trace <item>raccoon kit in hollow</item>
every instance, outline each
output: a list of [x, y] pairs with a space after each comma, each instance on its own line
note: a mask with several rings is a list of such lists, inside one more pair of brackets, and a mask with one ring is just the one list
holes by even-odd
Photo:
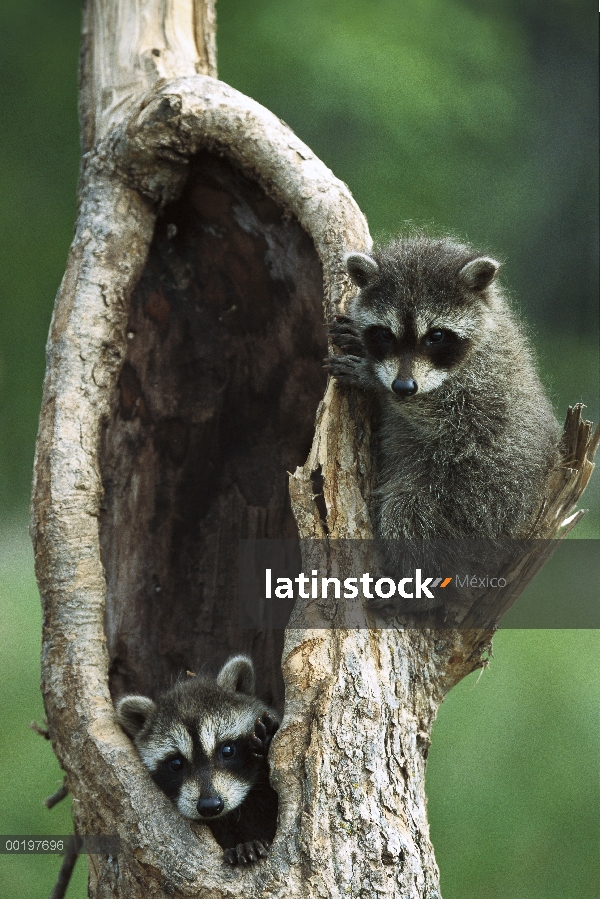
[[156, 783], [173, 802], [183, 817], [207, 824], [224, 852], [224, 860], [231, 864], [248, 864], [265, 857], [275, 833], [278, 803], [277, 794], [270, 784], [267, 756], [270, 743], [278, 727], [278, 715], [255, 696], [255, 673], [251, 658], [239, 654], [226, 662], [215, 679], [204, 675], [190, 677], [160, 695], [155, 702], [146, 696], [126, 695], [116, 705], [117, 720], [134, 743], [141, 760]]
[[[344, 312], [330, 323], [331, 340], [343, 353], [325, 359], [325, 367], [338, 382], [366, 391], [376, 399], [377, 412], [375, 464], [376, 478], [372, 508], [374, 532], [386, 545], [386, 564], [401, 563], [403, 541], [466, 538], [524, 538], [530, 535], [550, 474], [557, 461], [558, 426], [538, 376], [526, 336], [496, 280], [500, 263], [455, 240], [418, 235], [398, 238], [368, 254], [352, 252], [345, 257], [348, 274], [359, 290]], [[440, 603], [438, 590], [435, 599], [405, 600], [387, 611], [424, 611]]]

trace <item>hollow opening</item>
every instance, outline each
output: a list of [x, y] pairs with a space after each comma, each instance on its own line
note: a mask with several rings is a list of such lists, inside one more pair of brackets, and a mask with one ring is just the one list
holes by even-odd
[[204, 152], [192, 159], [188, 183], [181, 198], [166, 208], [158, 220], [147, 264], [130, 303], [126, 355], [102, 438], [100, 462], [105, 493], [100, 519], [102, 558], [107, 577], [106, 634], [110, 663], [109, 680], [113, 698], [134, 691], [153, 697], [187, 671], [216, 671], [232, 653], [246, 652], [255, 660], [258, 695], [281, 711], [284, 699], [280, 663], [284, 632], [241, 630], [238, 612], [238, 541], [242, 538], [283, 538], [297, 535], [288, 495], [287, 474], [305, 461], [312, 440], [316, 410], [326, 384], [321, 362], [326, 352], [321, 265], [312, 242], [297, 221], [224, 158]]

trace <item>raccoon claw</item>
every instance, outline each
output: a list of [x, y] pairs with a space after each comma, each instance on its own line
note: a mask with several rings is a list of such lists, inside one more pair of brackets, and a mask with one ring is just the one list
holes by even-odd
[[345, 352], [350, 353], [357, 356], [362, 355], [363, 351], [362, 343], [359, 338], [356, 338], [349, 335], [338, 336], [335, 340], [332, 335], [331, 335], [333, 344]]
[[339, 356], [330, 356], [324, 360], [324, 367], [329, 373], [334, 378], [342, 383], [355, 386], [361, 386], [361, 371], [364, 363], [363, 359], [354, 355], [341, 355]]
[[250, 864], [267, 857], [270, 845], [269, 840], [255, 840], [245, 843], [240, 843], [235, 847], [225, 850], [224, 855], [224, 860], [231, 865], [235, 865], [240, 864], [245, 865]]
[[331, 321], [328, 322], [328, 326], [332, 329], [345, 329], [352, 333], [356, 333], [354, 320], [348, 316], [341, 314], [336, 314]]
[[267, 712], [264, 712], [260, 719], [259, 717], [255, 724], [254, 733], [251, 738], [251, 745], [253, 753], [257, 758], [266, 758], [271, 741], [279, 726], [278, 722]]
[[355, 328], [353, 321], [346, 316], [338, 315], [332, 321], [328, 323], [329, 335], [333, 344], [343, 350], [352, 352], [355, 355], [363, 355], [363, 344], [361, 339]]

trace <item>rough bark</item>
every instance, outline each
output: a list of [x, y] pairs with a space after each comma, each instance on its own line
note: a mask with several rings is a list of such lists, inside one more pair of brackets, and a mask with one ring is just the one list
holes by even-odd
[[[236, 625], [237, 573], [232, 548], [240, 537], [369, 537], [369, 415], [360, 398], [328, 384], [323, 400], [324, 317], [343, 304], [350, 286], [343, 272], [342, 253], [371, 245], [366, 222], [347, 189], [278, 118], [214, 78], [214, 9], [208, 2], [98, 0], [85, 4], [81, 91], [83, 155], [77, 228], [52, 320], [35, 470], [32, 529], [43, 608], [43, 690], [52, 741], [74, 798], [75, 828], [82, 833], [118, 833], [122, 844], [120, 857], [90, 856], [90, 897], [401, 897], [439, 897], [438, 874], [427, 828], [424, 776], [432, 722], [446, 690], [485, 661], [496, 619], [489, 617], [467, 632], [379, 628], [366, 611], [360, 629], [334, 628], [335, 618], [310, 604], [297, 606], [288, 632], [243, 633]], [[261, 692], [285, 707], [285, 718], [271, 750], [272, 779], [281, 799], [278, 833], [269, 858], [249, 870], [229, 869], [208, 829], [189, 825], [152, 783], [115, 720], [111, 697], [131, 689], [153, 693], [184, 669], [214, 663], [244, 648], [259, 662]], [[585, 485], [596, 443], [575, 414], [565, 451], [569, 458], [541, 514], [537, 533], [553, 535]], [[314, 473], [323, 476], [323, 501], [314, 495]]]

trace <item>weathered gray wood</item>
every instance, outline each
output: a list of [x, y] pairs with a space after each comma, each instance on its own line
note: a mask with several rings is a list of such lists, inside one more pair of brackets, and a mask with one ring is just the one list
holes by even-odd
[[[123, 843], [120, 857], [90, 856], [90, 897], [106, 897], [413, 897], [439, 897], [438, 874], [428, 834], [423, 779], [432, 723], [443, 696], [461, 677], [485, 663], [492, 628], [455, 632], [333, 628], [320, 607], [298, 605], [287, 634], [241, 634], [233, 622], [237, 585], [233, 541], [251, 536], [369, 537], [369, 413], [362, 400], [329, 383], [323, 397], [324, 316], [343, 304], [350, 287], [341, 263], [344, 251], [371, 246], [366, 222], [347, 189], [280, 120], [248, 98], [215, 80], [214, 11], [211, 1], [90, 0], [85, 6], [81, 93], [83, 157], [78, 225], [52, 320], [35, 470], [32, 528], [43, 607], [43, 690], [51, 738], [74, 798], [75, 827], [82, 833], [118, 833]], [[281, 796], [278, 834], [269, 859], [246, 871], [228, 869], [210, 833], [183, 820], [150, 780], [115, 721], [111, 696], [133, 688], [153, 692], [183, 669], [219, 661], [240, 648], [253, 652], [260, 671], [262, 690], [281, 703], [285, 685], [285, 719], [272, 748], [273, 782]], [[571, 457], [540, 517], [539, 534], [553, 533], [584, 488], [595, 446], [584, 425], [572, 419], [566, 451]], [[323, 477], [323, 502], [314, 497], [314, 475]]]

